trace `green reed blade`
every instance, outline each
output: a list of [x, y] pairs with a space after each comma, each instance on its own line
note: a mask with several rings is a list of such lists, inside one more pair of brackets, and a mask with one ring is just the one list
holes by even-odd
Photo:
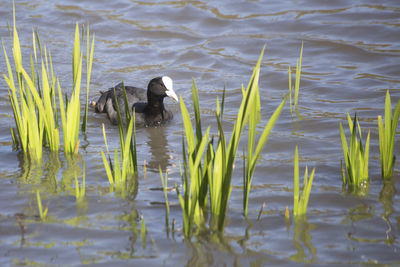
[[[391, 136], [391, 132], [392, 120], [391, 115], [392, 117], [391, 103], [391, 99], [388, 91], [387, 90], [385, 101], [385, 129], [384, 127], [385, 140], [387, 140], [387, 142], [390, 142]], [[389, 154], [388, 151], [384, 151]]]
[[261, 153], [262, 149], [267, 141], [270, 133], [273, 127], [277, 121], [280, 115], [287, 100], [287, 97], [285, 97], [280, 104], [275, 110], [264, 129], [259, 139], [255, 152], [255, 157], [253, 157], [252, 167], [256, 165], [256, 161]]
[[14, 1], [13, 4], [13, 51], [15, 66], [17, 73], [19, 73], [21, 72], [22, 64], [22, 57], [21, 52], [19, 39], [18, 34], [16, 27], [15, 16], [15, 10]]
[[61, 118], [62, 126], [63, 130], [63, 134], [64, 150], [66, 150], [67, 145], [68, 135], [66, 131], [67, 129], [67, 125], [65, 107], [62, 93], [59, 81], [57, 78], [57, 82], [59, 101], [59, 106]]
[[107, 139], [105, 129], [104, 123], [102, 123], [103, 136], [106, 148], [107, 153], [109, 153], [109, 151]]
[[188, 151], [194, 151], [195, 147], [194, 137], [192, 125], [188, 111], [181, 96], [180, 97], [180, 105], [182, 116], [182, 117], [184, 124], [184, 128], [186, 135], [186, 139], [188, 146]]
[[80, 53], [80, 42], [79, 31], [79, 27], [78, 23], [76, 23], [75, 32], [75, 37], [73, 51], [73, 64], [72, 68], [73, 72], [73, 88], [75, 88], [77, 83], [77, 78], [79, 70], [78, 71], [80, 64], [81, 66]]
[[202, 138], [201, 122], [200, 115], [199, 103], [197, 87], [196, 87], [194, 79], [192, 77], [192, 91], [193, 105], [195, 117], [196, 133], [197, 144], [199, 144]]
[[295, 88], [295, 90], [294, 103], [296, 109], [298, 102], [299, 89], [300, 85], [301, 69], [302, 63], [303, 45], [303, 40], [302, 43], [299, 60], [297, 61], [296, 68]]
[[86, 54], [87, 70], [87, 75], [86, 96], [85, 109], [84, 116], [82, 124], [82, 131], [86, 133], [87, 123], [88, 112], [89, 98], [89, 90], [90, 84], [91, 74], [93, 59], [94, 44], [95, 38], [95, 34], [93, 34], [91, 48], [89, 53], [89, 42], [90, 38], [89, 31], [89, 23], [87, 26], [87, 38], [86, 36], [87, 44]]
[[391, 100], [389, 90], [387, 90], [385, 100], [385, 124], [383, 125], [382, 117], [378, 116], [379, 142], [380, 147], [381, 165], [381, 172], [384, 179], [392, 177], [393, 173], [395, 158], [393, 151], [396, 132], [398, 122], [400, 113], [400, 99], [395, 108], [394, 114], [392, 119]]
[[101, 151], [101, 153], [103, 161], [104, 166], [106, 171], [107, 177], [109, 181], [111, 187], [115, 186], [114, 185], [114, 180], [113, 176], [112, 171], [109, 164], [107, 159], [103, 151]]
[[115, 105], [117, 113], [118, 126], [119, 132], [120, 143], [121, 153], [122, 155], [124, 152], [124, 137], [123, 124], [122, 117], [120, 111], [119, 104], [118, 102], [116, 92], [114, 87], [114, 97]]
[[123, 152], [122, 157], [122, 178], [125, 182], [126, 179], [127, 173], [128, 172], [129, 160], [130, 151], [132, 136], [133, 124], [134, 120], [131, 119], [129, 123], [128, 129], [126, 135], [126, 140], [125, 140]]
[[196, 156], [193, 166], [193, 170], [197, 170], [199, 167], [200, 162], [202, 158], [202, 156], [206, 147], [207, 146], [209, 133], [210, 127], [208, 127], [205, 134], [202, 138], [200, 143], [199, 144], [198, 150]]
[[35, 32], [36, 40], [37, 42], [40, 55], [41, 58], [42, 56], [42, 51], [41, 44], [39, 36], [37, 29]]
[[387, 141], [385, 139], [384, 132], [384, 128], [382, 118], [379, 114], [378, 118], [378, 122], [379, 140], [379, 147], [381, 159], [381, 174], [383, 178], [386, 170], [386, 167], [387, 153], [385, 153], [386, 145], [385, 145]]
[[162, 166], [159, 166], [159, 170], [162, 184], [165, 200], [165, 212], [166, 210], [165, 217], [165, 221], [167, 232], [169, 229], [169, 214], [170, 210], [167, 193], [167, 185], [168, 181], [167, 170], [164, 179], [163, 173], [161, 167]]
[[122, 191], [123, 187], [124, 187], [122, 183], [122, 178], [120, 168], [119, 156], [118, 155], [117, 149], [115, 149], [114, 158], [114, 179], [117, 190]]
[[225, 103], [226, 87], [226, 85], [224, 82], [224, 87], [222, 97], [220, 109], [220, 117], [222, 121], [223, 118], [224, 109]]
[[303, 204], [302, 209], [302, 214], [306, 214], [310, 194], [314, 177], [315, 172], [315, 168], [313, 168], [312, 172], [305, 186], [304, 187], [303, 192], [304, 196], [302, 195]]
[[131, 153], [133, 169], [133, 171], [136, 175], [138, 172], [137, 156], [136, 141], [136, 128], [135, 107], [133, 110], [133, 145], [131, 141], [131, 144], [130, 149]]

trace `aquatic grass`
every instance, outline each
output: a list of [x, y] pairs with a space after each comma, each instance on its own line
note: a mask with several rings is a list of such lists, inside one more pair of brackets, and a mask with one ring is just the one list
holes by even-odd
[[[223, 231], [228, 202], [232, 188], [231, 182], [236, 154], [240, 139], [241, 133], [246, 123], [249, 122], [250, 128], [258, 122], [260, 117], [258, 112], [259, 105], [258, 80], [261, 61], [265, 48], [264, 47], [256, 65], [246, 90], [245, 91], [242, 85], [243, 97], [234, 126], [228, 146], [226, 144], [226, 140], [219, 114], [218, 107], [217, 109], [216, 115], [218, 126], [218, 134], [219, 138], [216, 151], [214, 154], [213, 163], [213, 174], [210, 182], [210, 202], [211, 212], [217, 219], [217, 227], [219, 231]], [[257, 147], [258, 151], [262, 147]]]
[[[114, 164], [112, 164], [111, 157], [107, 158], [104, 152], [101, 151], [103, 162], [107, 175], [110, 185], [112, 191], [115, 186], [116, 191], [120, 192], [124, 195], [126, 191], [127, 187], [127, 177], [134, 174], [132, 169], [129, 166], [131, 165], [130, 160], [131, 158], [129, 153], [132, 140], [132, 133], [133, 129], [134, 119], [132, 119], [129, 124], [125, 139], [120, 143], [121, 161], [117, 148], [115, 148], [114, 155]], [[106, 136], [105, 141], [106, 143]]]
[[[135, 176], [137, 175], [137, 163], [136, 144], [135, 111], [133, 109], [133, 116], [127, 116], [127, 129], [125, 135], [122, 118], [117, 100], [116, 105], [118, 121], [118, 126], [120, 141], [119, 145], [120, 149], [121, 160], [120, 161], [117, 148], [115, 148], [114, 155], [114, 166], [109, 155], [108, 159], [102, 150], [101, 153], [104, 165], [110, 185], [111, 190], [113, 191], [115, 186], [116, 191], [121, 193], [124, 197], [126, 192], [130, 190], [128, 177]], [[125, 87], [123, 87], [124, 93], [125, 110], [129, 110]], [[106, 145], [107, 153], [109, 153], [108, 148], [107, 140], [103, 123], [103, 132], [104, 140]]]
[[299, 58], [296, 64], [296, 70], [295, 87], [294, 104], [295, 108], [296, 108], [298, 103], [298, 99], [300, 84], [301, 71], [302, 63], [303, 45], [303, 40], [302, 42], [301, 49]]
[[[304, 175], [303, 184], [303, 191], [300, 196], [299, 173], [299, 169], [298, 148], [296, 144], [294, 159], [294, 194], [293, 215], [294, 217], [306, 214], [310, 194], [314, 177], [315, 171], [314, 167], [310, 175], [308, 177], [308, 167], [306, 166]], [[284, 216], [288, 219], [290, 217], [287, 215]]]
[[[59, 131], [57, 123], [57, 111], [55, 103], [55, 92], [54, 94], [55, 81], [51, 59], [51, 55], [45, 47], [45, 58], [43, 60], [39, 37], [32, 32], [35, 61], [37, 63], [36, 40], [38, 42], [41, 55], [41, 86], [39, 71], [35, 72], [35, 65], [30, 55], [31, 77], [22, 66], [21, 52], [18, 35], [15, 23], [15, 9], [13, 9], [13, 52], [15, 65], [18, 81], [19, 90], [18, 92], [15, 85], [12, 71], [4, 45], [3, 46], [9, 76], [4, 75], [6, 81], [9, 87], [9, 94], [17, 130], [18, 139], [13, 135], [14, 144], [17, 140], [24, 152], [27, 152], [32, 160], [40, 160], [42, 156], [42, 147], [48, 145], [51, 151], [58, 151], [59, 147]], [[50, 62], [50, 70], [49, 67], [49, 60]], [[19, 92], [19, 98], [17, 93]]]
[[86, 88], [86, 95], [85, 110], [82, 125], [82, 130], [85, 134], [86, 133], [87, 125], [88, 109], [89, 101], [89, 93], [91, 74], [93, 60], [94, 44], [95, 38], [95, 34], [93, 34], [90, 52], [89, 51], [89, 42], [90, 38], [89, 29], [89, 25], [87, 25], [87, 34], [86, 41], [87, 39], [86, 59], [87, 66], [86, 70], [87, 76], [86, 83], [87, 81]]
[[381, 174], [383, 179], [387, 179], [392, 177], [396, 158], [394, 154], [394, 144], [397, 126], [399, 120], [400, 110], [400, 100], [398, 101], [394, 111], [394, 114], [392, 118], [391, 98], [388, 89], [386, 93], [385, 104], [385, 121], [383, 125], [382, 116], [378, 116], [379, 142], [379, 147], [381, 163]]
[[301, 72], [302, 57], [303, 51], [303, 40], [302, 42], [299, 59], [297, 60], [296, 67], [296, 72], [295, 81], [293, 102], [295, 102], [292, 105], [292, 89], [293, 91], [292, 84], [291, 74], [292, 72], [291, 68], [289, 65], [288, 72], [289, 80], [288, 78], [289, 84], [289, 93], [290, 111], [292, 115], [292, 106], [294, 105], [295, 110], [297, 110], [298, 99], [299, 93], [300, 84]]
[[[74, 44], [73, 51], [73, 62], [72, 66], [73, 74], [73, 91], [69, 101], [66, 96], [65, 105], [60, 85], [58, 79], [57, 82], [61, 117], [63, 130], [64, 144], [64, 152], [67, 154], [77, 154], [79, 147], [79, 134], [80, 112], [80, 95], [82, 72], [82, 60], [83, 56], [80, 48], [79, 25], [80, 24], [76, 23]], [[87, 89], [86, 96], [88, 99], [88, 94], [90, 81], [93, 57], [94, 41], [94, 34], [92, 40], [91, 52], [89, 54], [89, 26], [87, 29], [87, 72]], [[85, 106], [85, 112], [82, 127], [84, 133], [86, 131], [88, 101], [87, 99]]]
[[[184, 225], [184, 231], [186, 236], [190, 236], [192, 232], [192, 226], [195, 222], [199, 227], [203, 222], [203, 210], [207, 195], [207, 176], [205, 176], [201, 164], [202, 156], [209, 142], [209, 133], [210, 127], [208, 127], [204, 137], [201, 130], [201, 124], [197, 88], [193, 79], [192, 89], [193, 107], [194, 107], [195, 115], [196, 135], [194, 135], [192, 124], [188, 111], [181, 96], [180, 97], [180, 104], [187, 145], [187, 152], [184, 137], [182, 140], [182, 148], [184, 171], [181, 170], [181, 176], [184, 192], [182, 196], [177, 187], [177, 191], [183, 213]], [[190, 186], [189, 183], [189, 172], [190, 174]]]
[[[286, 97], [276, 109], [270, 118], [259, 138], [257, 145], [255, 146], [256, 129], [257, 125], [256, 116], [250, 116], [248, 134], [248, 141], [247, 164], [244, 163], [245, 167], [245, 173], [243, 182], [244, 186], [243, 193], [243, 205], [244, 215], [247, 216], [248, 208], [248, 200], [250, 192], [253, 177], [257, 161], [260, 156], [260, 154], [268, 139], [269, 134], [277, 121], [281, 113], [286, 102], [287, 98]], [[250, 108], [250, 114], [256, 114], [255, 105], [249, 102]], [[258, 88], [258, 80], [253, 84], [257, 84]], [[259, 90], [257, 88], [253, 90]]]
[[[64, 152], [67, 154], [77, 153], [79, 146], [78, 134], [79, 134], [80, 109], [79, 92], [80, 90], [82, 55], [79, 48], [79, 31], [78, 24], [76, 24], [75, 38], [73, 56], [73, 80], [74, 90], [70, 102], [66, 101], [66, 109], [64, 106], [63, 96], [59, 82], [54, 75], [52, 60], [50, 50], [49, 53], [45, 45], [43, 54], [39, 36], [37, 32], [32, 32], [32, 36], [34, 59], [30, 55], [30, 64], [31, 74], [29, 75], [22, 65], [22, 60], [20, 44], [15, 22], [15, 9], [13, 4], [13, 54], [18, 83], [19, 91], [15, 85], [13, 74], [4, 44], [3, 49], [6, 61], [9, 76], [3, 75], [9, 87], [9, 96], [17, 130], [15, 135], [13, 131], [12, 136], [14, 144], [19, 144], [23, 151], [27, 153], [30, 159], [36, 161], [40, 161], [42, 157], [42, 150], [44, 146], [48, 146], [51, 151], [58, 152], [60, 144], [60, 129], [58, 123], [58, 118], [56, 98], [56, 84], [58, 88], [59, 100], [62, 123], [64, 143]], [[93, 37], [91, 54], [87, 53], [88, 61], [87, 71], [88, 75], [87, 82], [89, 85], [94, 43]], [[38, 61], [36, 48], [36, 42], [39, 48], [40, 58]], [[37, 71], [34, 63], [38, 64], [39, 60], [40, 66]]]
[[36, 191], [37, 202], [38, 208], [40, 218], [44, 223], [47, 219], [47, 215], [48, 209], [47, 206], [45, 210], [43, 210], [43, 208], [42, 203], [39, 191]]
[[[183, 195], [177, 190], [183, 213], [185, 235], [190, 236], [194, 225], [200, 226], [205, 222], [203, 214], [207, 209], [207, 186], [209, 193], [209, 209], [212, 215], [210, 223], [211, 228], [215, 228], [219, 231], [223, 231], [227, 207], [232, 187], [231, 182], [237, 150], [243, 129], [248, 123], [249, 127], [249, 135], [248, 162], [246, 172], [244, 176], [245, 189], [244, 196], [248, 198], [252, 178], [258, 158], [271, 130], [284, 106], [286, 98], [280, 104], [263, 130], [257, 145], [255, 145], [256, 127], [261, 118], [261, 108], [258, 84], [260, 67], [265, 46], [256, 65], [249, 83], [246, 89], [242, 86], [243, 97], [230, 139], [228, 144], [222, 125], [222, 114], [224, 99], [224, 93], [221, 106], [218, 98], [215, 112], [218, 129], [218, 139], [216, 143], [214, 138], [209, 138], [210, 127], [202, 134], [197, 88], [193, 80], [192, 93], [195, 119], [196, 133], [193, 132], [193, 128], [188, 111], [181, 96], [180, 103], [186, 141], [182, 139], [183, 169], [181, 173], [183, 188]], [[248, 200], [244, 200], [244, 205]]]
[[[340, 128], [340, 132], [341, 140], [345, 162], [345, 168], [342, 163], [341, 165], [343, 185], [347, 184], [356, 188], [364, 187], [368, 180], [368, 170], [369, 150], [370, 134], [369, 130], [368, 133], [365, 144], [365, 149], [362, 142], [361, 129], [355, 114], [353, 122], [350, 116], [347, 112], [347, 118], [350, 132], [351, 132], [350, 144], [348, 146], [341, 122], [339, 123]], [[357, 138], [357, 128], [359, 133], [359, 141]]]
[[[36, 106], [29, 91], [24, 87], [22, 71], [23, 70], [20, 44], [15, 21], [15, 8], [13, 2], [13, 30], [12, 34], [13, 44], [13, 52], [14, 62], [19, 90], [18, 91], [14, 81], [13, 72], [8, 57], [4, 44], [2, 44], [7, 67], [8, 75], [4, 74], [4, 78], [9, 88], [9, 97], [13, 112], [15, 123], [17, 128], [18, 142], [24, 152], [28, 154], [31, 160], [36, 161], [40, 161], [42, 158], [43, 135], [44, 133], [42, 125], [38, 125], [43, 122], [38, 120]], [[17, 138], [15, 137], [12, 139], [16, 140]]]
[[159, 170], [162, 184], [165, 200], [165, 223], [167, 231], [168, 233], [169, 229], [169, 216], [170, 208], [168, 200], [167, 192], [168, 180], [168, 174], [166, 170], [165, 177], [164, 176], [161, 167], [159, 167]]

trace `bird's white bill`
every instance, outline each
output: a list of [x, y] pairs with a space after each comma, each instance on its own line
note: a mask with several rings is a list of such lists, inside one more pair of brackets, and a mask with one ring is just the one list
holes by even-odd
[[173, 82], [171, 78], [167, 76], [163, 76], [162, 79], [163, 82], [167, 90], [166, 93], [166, 95], [170, 97], [176, 101], [178, 102], [178, 98], [176, 94], [173, 89]]

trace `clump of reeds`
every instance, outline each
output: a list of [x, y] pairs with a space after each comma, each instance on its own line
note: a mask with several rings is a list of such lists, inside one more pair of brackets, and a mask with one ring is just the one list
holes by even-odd
[[[118, 101], [115, 100], [118, 118], [118, 124], [120, 140], [120, 150], [121, 158], [120, 160], [117, 148], [115, 148], [114, 157], [114, 164], [112, 164], [111, 156], [109, 154], [108, 160], [103, 150], [101, 153], [104, 165], [112, 192], [114, 188], [124, 196], [126, 192], [130, 190], [131, 180], [130, 178], [137, 174], [137, 165], [136, 144], [135, 113], [134, 109], [132, 118], [129, 113], [129, 109], [126, 97], [125, 87], [123, 87], [124, 91], [125, 105], [125, 109], [128, 113], [126, 114], [127, 122], [128, 123], [126, 133], [124, 131], [123, 122], [118, 105]], [[103, 134], [108, 154], [109, 153], [105, 131], [103, 126]], [[133, 135], [133, 141], [131, 140]]]
[[[343, 130], [342, 124], [340, 122], [340, 133], [344, 157], [345, 159], [345, 167], [341, 164], [343, 184], [345, 185], [347, 184], [355, 188], [361, 187], [365, 185], [368, 181], [368, 171], [369, 151], [370, 133], [369, 131], [366, 139], [365, 146], [363, 146], [362, 139], [361, 129], [357, 119], [356, 114], [353, 121], [352, 121], [350, 116], [347, 112], [347, 118], [350, 132], [351, 132], [350, 142], [349, 147]], [[359, 139], [358, 141], [357, 134], [357, 128], [359, 133]]]
[[[183, 196], [180, 192], [177, 187], [177, 191], [183, 213], [184, 228], [184, 232], [187, 237], [191, 235], [194, 222], [199, 225], [203, 223], [203, 211], [205, 202], [207, 199], [207, 188], [208, 178], [207, 173], [210, 162], [209, 158], [206, 158], [203, 164], [204, 167], [201, 166], [201, 160], [206, 147], [209, 147], [210, 142], [208, 138], [209, 134], [209, 126], [205, 135], [202, 134], [198, 97], [197, 88], [193, 79], [192, 91], [193, 103], [195, 114], [196, 135], [194, 135], [192, 125], [188, 111], [181, 96], [180, 97], [180, 104], [186, 137], [187, 149], [183, 137], [182, 140], [182, 145], [183, 163], [184, 169], [181, 173], [183, 188]], [[189, 174], [190, 176], [190, 185], [189, 182]]]
[[392, 118], [391, 100], [389, 90], [387, 90], [385, 101], [385, 120], [384, 124], [381, 116], [378, 116], [379, 142], [379, 146], [381, 162], [381, 174], [383, 179], [391, 178], [393, 175], [394, 166], [396, 158], [394, 154], [394, 145], [397, 126], [399, 120], [400, 110], [400, 99], [397, 103], [394, 113]]
[[[68, 154], [77, 153], [79, 148], [79, 140], [78, 136], [79, 132], [80, 114], [80, 91], [81, 87], [82, 65], [82, 58], [83, 56], [80, 47], [79, 26], [76, 24], [74, 45], [73, 52], [73, 92], [69, 102], [66, 98], [66, 108], [64, 105], [63, 97], [59, 83], [57, 82], [59, 94], [60, 110], [63, 130], [64, 144], [64, 152]], [[87, 55], [87, 91], [86, 95], [88, 96], [91, 72], [93, 54], [94, 38], [93, 36], [91, 53]], [[86, 131], [87, 107], [88, 103], [85, 104], [85, 116], [82, 128]], [[87, 41], [87, 53], [89, 53], [89, 38]], [[87, 31], [89, 35], [89, 27]]]
[[249, 144], [247, 165], [244, 176], [245, 189], [244, 196], [244, 208], [247, 212], [247, 200], [256, 163], [269, 134], [281, 111], [286, 101], [286, 97], [277, 108], [263, 131], [256, 146], [255, 141], [256, 126], [260, 119], [260, 104], [258, 83], [260, 67], [264, 49], [263, 49], [246, 90], [242, 86], [243, 97], [228, 145], [222, 125], [222, 109], [217, 98], [216, 118], [218, 127], [218, 140], [209, 137], [209, 126], [204, 134], [202, 132], [197, 90], [194, 81], [192, 88], [193, 103], [195, 118], [196, 132], [194, 133], [190, 117], [181, 96], [180, 102], [187, 146], [183, 139], [183, 155], [184, 161], [182, 175], [183, 195], [177, 189], [183, 213], [185, 235], [191, 235], [193, 224], [200, 225], [204, 223], [203, 214], [207, 209], [208, 205], [207, 192], [209, 192], [209, 206], [213, 219], [216, 223], [216, 228], [220, 231], [224, 229], [225, 216], [232, 187], [231, 182], [237, 150], [243, 128], [249, 124]]
[[[294, 194], [293, 215], [294, 217], [306, 214], [309, 198], [312, 186], [314, 176], [315, 172], [315, 168], [314, 167], [310, 175], [308, 177], [308, 167], [306, 166], [304, 175], [303, 184], [303, 191], [300, 196], [299, 173], [299, 167], [298, 148], [296, 144], [294, 158]], [[288, 214], [286, 218], [289, 218]]]
[[[76, 26], [73, 56], [73, 92], [70, 103], [67, 100], [67, 106], [65, 111], [62, 91], [58, 79], [54, 76], [51, 55], [44, 46], [44, 59], [39, 37], [37, 33], [33, 33], [33, 41], [34, 59], [30, 55], [30, 76], [23, 66], [22, 61], [22, 56], [18, 34], [15, 21], [15, 9], [13, 6], [13, 53], [15, 68], [17, 79], [17, 85], [15, 84], [13, 71], [11, 67], [5, 47], [3, 47], [8, 72], [8, 76], [4, 75], [5, 80], [9, 87], [9, 96], [16, 126], [16, 132], [10, 131], [15, 145], [18, 144], [24, 152], [28, 154], [30, 159], [34, 161], [40, 161], [42, 157], [42, 148], [47, 145], [51, 151], [58, 152], [60, 143], [60, 129], [58, 123], [58, 119], [56, 99], [56, 85], [58, 89], [60, 110], [62, 122], [64, 141], [64, 153], [69, 154], [76, 153], [79, 147], [78, 132], [79, 134], [80, 106], [79, 95], [80, 89], [82, 65], [82, 54], [79, 48], [79, 34], [78, 23]], [[87, 58], [87, 84], [90, 84], [90, 75], [92, 63], [94, 42], [93, 38], [90, 56], [88, 51]], [[36, 50], [36, 42], [38, 46], [40, 54], [40, 67], [37, 69], [38, 62]]]

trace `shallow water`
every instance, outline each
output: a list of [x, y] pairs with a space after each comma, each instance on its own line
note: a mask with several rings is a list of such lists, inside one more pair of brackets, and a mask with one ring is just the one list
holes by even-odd
[[[163, 127], [138, 129], [136, 134], [140, 173], [133, 195], [123, 198], [110, 192], [100, 153], [105, 148], [100, 123], [105, 122], [110, 149], [118, 145], [118, 129], [109, 124], [103, 114], [90, 113], [87, 136], [81, 135], [80, 156], [74, 161], [66, 160], [61, 152], [58, 158], [45, 153], [43, 166], [29, 167], [20, 152], [13, 150], [9, 130], [14, 124], [5, 81], [0, 82], [0, 249], [0, 264], [77, 265], [91, 263], [109, 264], [164, 265], [272, 265], [298, 263], [350, 265], [369, 264], [400, 264], [400, 200], [399, 193], [400, 163], [396, 165], [394, 178], [385, 184], [380, 177], [377, 116], [383, 114], [385, 91], [390, 88], [393, 104], [400, 99], [400, 3], [396, 1], [322, 1], [215, 1], [211, 3], [200, 1], [37, 1], [16, 1], [16, 15], [25, 66], [32, 44], [32, 29], [38, 29], [42, 41], [51, 51], [55, 71], [64, 90], [70, 93], [72, 48], [75, 23], [89, 24], [96, 37], [90, 99], [96, 100], [99, 91], [109, 88], [122, 80], [129, 84], [145, 87], [150, 79], [159, 75], [172, 76], [177, 94], [181, 94], [186, 104], [191, 103], [191, 78], [195, 78], [199, 91], [203, 125], [212, 125], [212, 133], [216, 132], [214, 115], [216, 97], [221, 95], [225, 84], [227, 90], [224, 125], [231, 130], [241, 98], [241, 84], [246, 85], [262, 47], [267, 45], [261, 69], [260, 86], [263, 126], [288, 89], [288, 66], [295, 68], [302, 41], [304, 46], [299, 106], [299, 114], [292, 117], [287, 104], [269, 139], [256, 170], [249, 202], [249, 219], [242, 216], [242, 161], [237, 160], [226, 225], [223, 236], [207, 231], [188, 240], [183, 238], [181, 209], [174, 189], [167, 194], [171, 204], [170, 218], [176, 220], [175, 233], [167, 233], [164, 223], [164, 199], [158, 169], [168, 170], [169, 186], [180, 183], [179, 164], [182, 160], [181, 151], [182, 123], [178, 104], [167, 99], [168, 107], [176, 113], [175, 119]], [[338, 123], [345, 123], [345, 112], [359, 116], [363, 132], [371, 131], [370, 174], [369, 192], [362, 198], [342, 190], [340, 163], [342, 156]], [[309, 203], [307, 221], [285, 224], [284, 213], [287, 204], [291, 210], [293, 199], [293, 153], [296, 143], [299, 147], [302, 171], [305, 165], [317, 168]], [[10, 56], [12, 45], [6, 23], [12, 24], [12, 3], [3, 0], [0, 4], [0, 34]], [[82, 171], [86, 166], [86, 200], [77, 207], [74, 195], [74, 173]], [[37, 209], [35, 190], [40, 190], [43, 203], [48, 206], [49, 220], [41, 224]], [[145, 218], [147, 234], [144, 242], [140, 236], [141, 217]], [[0, 53], [0, 74], [6, 73], [4, 54]], [[399, 157], [400, 137], [398, 133], [394, 152]], [[259, 221], [257, 217], [263, 201], [266, 205]], [[145, 178], [143, 172], [144, 160], [147, 169]]]

